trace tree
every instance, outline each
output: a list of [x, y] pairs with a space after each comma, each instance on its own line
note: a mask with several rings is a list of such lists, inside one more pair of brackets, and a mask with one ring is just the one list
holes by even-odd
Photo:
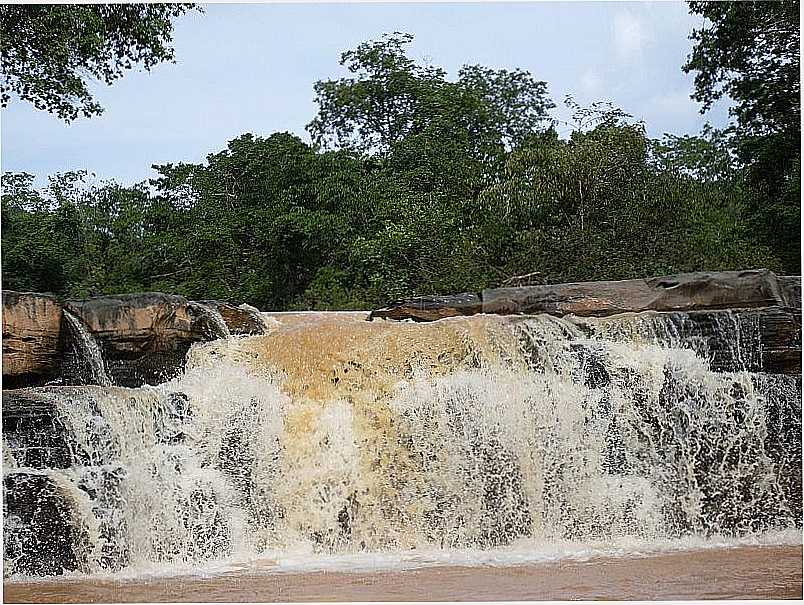
[[550, 124], [545, 86], [524, 72], [465, 67], [451, 83], [439, 68], [418, 66], [402, 52], [410, 36], [396, 35], [345, 54], [356, 77], [319, 84], [321, 111], [311, 125], [319, 144], [311, 146], [292, 134], [242, 135], [201, 163], [156, 165], [158, 176], [149, 183], [124, 188], [114, 183], [93, 183], [80, 174], [55, 175], [46, 190], [35, 191], [31, 175], [3, 175], [3, 275], [8, 289], [49, 290], [66, 297], [148, 290], [174, 292], [192, 299], [214, 298], [246, 302], [265, 310], [369, 308], [409, 296], [479, 290], [500, 284], [513, 275], [537, 273], [548, 282], [632, 278], [686, 271], [782, 266], [771, 250], [756, 240], [750, 211], [757, 194], [734, 147], [735, 129], [707, 129], [699, 136], [665, 136], [660, 142], [647, 138], [645, 126], [621, 110], [599, 102], [583, 108], [569, 98], [574, 132], [563, 140]]
[[800, 37], [799, 4], [798, 0], [783, 0], [774, 2], [762, 1], [740, 2], [689, 2], [690, 10], [706, 18], [706, 23], [690, 35], [695, 45], [683, 68], [685, 72], [696, 72], [694, 98], [702, 103], [702, 112], [707, 111], [717, 99], [727, 95], [736, 102], [729, 112], [736, 118], [734, 149], [747, 171], [747, 181], [753, 192], [753, 207], [757, 229], [784, 259], [786, 271], [800, 273]]
[[759, 134], [798, 128], [800, 111], [800, 39], [799, 2], [795, 0], [778, 1], [719, 2], [689, 1], [690, 11], [703, 16], [708, 22], [702, 27], [693, 31], [690, 37], [694, 44], [692, 52], [683, 68], [685, 72], [696, 71], [694, 98], [703, 104], [702, 111], [706, 111], [725, 94], [737, 102], [731, 111], [738, 119], [740, 127]]
[[100, 114], [103, 109], [89, 91], [88, 80], [96, 79], [109, 84], [123, 76], [124, 72], [138, 64], [149, 70], [160, 62], [173, 60], [174, 52], [170, 45], [173, 27], [171, 20], [195, 7], [191, 4], [127, 4], [49, 5], [2, 4], [0, 8], [0, 48], [2, 52], [2, 82], [0, 89], [3, 108], [9, 103], [13, 94], [34, 104], [37, 109], [48, 111], [69, 122], [81, 115], [88, 117]]
[[405, 46], [412, 42], [414, 36], [397, 32], [377, 41], [370, 41], [342, 54], [341, 61], [355, 77], [316, 82], [315, 87], [319, 109], [318, 115], [307, 127], [316, 145], [325, 148], [343, 148], [362, 152], [387, 153], [407, 138], [428, 133], [440, 137], [439, 144], [454, 134], [463, 138], [476, 157], [481, 158], [493, 147], [512, 146], [549, 124], [548, 110], [554, 106], [547, 96], [547, 85], [524, 71], [493, 70], [477, 66], [464, 66], [459, 73], [457, 82], [448, 82], [443, 68], [418, 65], [405, 54]]
[[[500, 283], [506, 277], [540, 271], [542, 278], [550, 283], [607, 279], [625, 279], [687, 271], [735, 269], [748, 266], [779, 266], [776, 258], [752, 239], [739, 188], [727, 179], [706, 180], [717, 171], [706, 166], [687, 139], [671, 139], [662, 145], [646, 138], [644, 125], [630, 121], [624, 112], [598, 104], [582, 109], [570, 101], [577, 126], [567, 141], [547, 134], [513, 150], [497, 182], [481, 194], [466, 253], [474, 257], [477, 268], [486, 268], [483, 280], [488, 284]], [[718, 168], [722, 159], [714, 153], [707, 155]]]

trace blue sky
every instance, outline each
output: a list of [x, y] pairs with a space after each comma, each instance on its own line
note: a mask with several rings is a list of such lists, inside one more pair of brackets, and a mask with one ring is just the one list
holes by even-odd
[[690, 49], [689, 32], [702, 21], [690, 15], [684, 2], [538, 2], [530, 3], [430, 4], [207, 4], [205, 14], [189, 14], [177, 20], [174, 40], [176, 63], [159, 65], [150, 72], [132, 71], [110, 87], [97, 83], [92, 90], [105, 108], [104, 115], [67, 124], [22, 102], [14, 102], [1, 113], [2, 170], [32, 172], [42, 184], [48, 174], [60, 171], [84, 169], [126, 184], [153, 177], [152, 164], [184, 161], [199, 162], [245, 131], [260, 135], [287, 130], [309, 140], [304, 129], [315, 113], [313, 82], [344, 75], [338, 61], [341, 52], [385, 32], [402, 31], [414, 34], [411, 56], [445, 68], [452, 77], [463, 64], [480, 64], [495, 68], [522, 68], [548, 83], [557, 118], [568, 118], [561, 101], [570, 93], [581, 103], [607, 99], [646, 123], [650, 135], [696, 133], [705, 121], [722, 126], [727, 120], [727, 107], [721, 103], [705, 116], [698, 114], [698, 105], [690, 99], [693, 78], [680, 70]]

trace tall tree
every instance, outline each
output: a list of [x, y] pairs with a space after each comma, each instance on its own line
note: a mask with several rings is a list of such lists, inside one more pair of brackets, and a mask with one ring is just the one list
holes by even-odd
[[51, 5], [1, 4], [0, 9], [0, 48], [2, 55], [2, 83], [0, 87], [2, 106], [6, 106], [14, 95], [33, 104], [38, 109], [48, 111], [69, 122], [82, 114], [87, 117], [101, 113], [103, 109], [93, 97], [88, 87], [88, 80], [94, 78], [108, 84], [123, 76], [124, 72], [140, 63], [147, 70], [161, 62], [173, 60], [174, 52], [171, 45], [173, 27], [171, 20], [194, 8], [194, 4], [127, 4]]
[[554, 106], [547, 95], [547, 83], [535, 79], [523, 70], [494, 70], [477, 66], [465, 66], [459, 72], [457, 82], [449, 82], [443, 69], [427, 65], [419, 65], [406, 55], [406, 47], [414, 40], [411, 34], [385, 34], [382, 40], [365, 42], [341, 55], [341, 63], [355, 76], [336, 80], [318, 81], [315, 86], [320, 113], [308, 126], [314, 142], [321, 147], [346, 148], [364, 152], [387, 153], [406, 138], [426, 134], [463, 136], [479, 155], [489, 151], [490, 146], [510, 146], [545, 128], [550, 122], [547, 112]]
[[707, 130], [701, 135], [648, 140], [644, 125], [617, 109], [598, 102], [585, 109], [568, 99], [575, 126], [568, 140], [548, 126], [546, 88], [525, 72], [467, 67], [451, 82], [439, 68], [418, 66], [403, 53], [410, 36], [395, 35], [345, 54], [355, 77], [318, 84], [321, 111], [311, 126], [318, 149], [287, 133], [240, 136], [200, 164], [163, 164], [149, 187], [94, 183], [81, 174], [55, 175], [46, 190], [36, 191], [32, 175], [2, 175], [3, 283], [11, 289], [50, 290], [65, 296], [145, 290], [175, 292], [194, 299], [215, 298], [248, 302], [263, 309], [366, 308], [411, 295], [480, 290], [517, 275], [535, 273], [550, 281], [619, 279], [684, 271], [782, 266], [775, 254], [756, 241], [748, 210], [754, 192], [733, 152], [734, 132]]
[[748, 181], [755, 193], [754, 205], [759, 229], [785, 260], [786, 270], [800, 272], [800, 29], [798, 0], [727, 2], [689, 1], [690, 11], [706, 18], [704, 25], [692, 32], [693, 48], [683, 69], [687, 72], [696, 72], [694, 98], [702, 103], [702, 112], [707, 111], [715, 101], [728, 94], [735, 102], [730, 111], [736, 119], [735, 148], [738, 157], [748, 170]]

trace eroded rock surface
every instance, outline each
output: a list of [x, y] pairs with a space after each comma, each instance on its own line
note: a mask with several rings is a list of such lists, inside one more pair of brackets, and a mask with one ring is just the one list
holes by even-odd
[[367, 319], [371, 320], [380, 318], [397, 320], [410, 319], [417, 321], [433, 321], [449, 317], [472, 315], [483, 312], [483, 305], [480, 295], [472, 293], [463, 293], [454, 295], [421, 297], [393, 302], [386, 308], [372, 311]]
[[3, 378], [5, 385], [12, 388], [20, 384], [43, 384], [57, 375], [59, 370], [60, 336], [62, 317], [62, 307], [55, 297], [43, 294], [2, 291]]
[[712, 310], [775, 307], [800, 307], [801, 278], [794, 276], [777, 277], [773, 272], [763, 269], [757, 270], [689, 273], [645, 279], [587, 282], [488, 289], [479, 294], [465, 293], [451, 296], [423, 297], [394, 302], [386, 308], [373, 311], [370, 318], [407, 319], [430, 321], [444, 317], [482, 313], [503, 314], [534, 314], [545, 313], [558, 316], [573, 315], [584, 317], [602, 317], [630, 312], [658, 311], [663, 312], [681, 311], [686, 312]]
[[158, 293], [144, 293], [104, 296], [61, 302], [49, 295], [3, 291], [3, 378], [5, 388], [23, 388], [51, 383], [68, 384], [105, 384], [92, 380], [88, 363], [86, 347], [79, 346], [76, 324], [96, 343], [111, 384], [132, 387], [163, 382], [178, 374], [183, 367], [186, 354], [193, 343], [233, 335], [264, 334], [266, 327], [259, 311], [254, 307], [219, 301], [192, 302], [181, 296]]
[[107, 371], [115, 384], [123, 386], [139, 386], [144, 383], [157, 384], [171, 378], [181, 370], [186, 353], [193, 342], [205, 340], [204, 334], [187, 311], [188, 302], [184, 297], [159, 293], [143, 293], [96, 297], [84, 300], [71, 300], [66, 302], [65, 308], [80, 319], [100, 344]]
[[646, 279], [574, 283], [485, 290], [482, 295], [483, 312], [505, 314], [528, 313], [547, 313], [555, 315], [604, 316], [628, 312], [657, 311], [692, 311], [737, 308], [767, 307], [787, 304], [775, 273], [765, 270], [752, 270], [708, 273], [690, 273]]

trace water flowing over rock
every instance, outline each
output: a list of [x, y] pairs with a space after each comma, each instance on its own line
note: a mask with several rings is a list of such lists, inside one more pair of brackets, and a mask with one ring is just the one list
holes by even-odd
[[137, 386], [160, 383], [180, 373], [188, 350], [193, 343], [227, 337], [231, 335], [261, 334], [269, 329], [259, 311], [253, 307], [217, 301], [192, 302], [180, 296], [150, 293], [95, 297], [83, 300], [70, 300], [63, 304], [48, 295], [3, 291], [3, 379], [7, 389], [52, 384], [89, 384]]
[[401, 552], [616, 540], [624, 537], [656, 542], [682, 536], [739, 536], [801, 526], [801, 376], [756, 371], [763, 332], [726, 319], [715, 326], [720, 339], [698, 338], [685, 322], [690, 313], [631, 313], [603, 318], [480, 315], [429, 322], [367, 322], [352, 314], [273, 314], [266, 334], [193, 343], [182, 372], [161, 384], [139, 388], [87, 386], [36, 388], [4, 392], [5, 573], [27, 575], [143, 569], [223, 558], [271, 557], [287, 553]]
[[216, 311], [221, 317], [230, 333], [234, 335], [257, 335], [265, 333], [267, 329], [265, 322], [261, 315], [259, 310], [247, 304], [236, 305], [226, 302], [210, 300], [199, 301], [199, 302]]
[[669, 346], [680, 346], [693, 349], [709, 360], [711, 368], [716, 371], [737, 371], [741, 370], [796, 375], [801, 375], [801, 310], [781, 307], [749, 309], [661, 313], [647, 312], [636, 314], [630, 313], [600, 318], [586, 318], [569, 316], [569, 320], [578, 325], [587, 333], [602, 335], [616, 340], [654, 342]]
[[184, 357], [191, 344], [203, 338], [201, 326], [194, 326], [193, 319], [187, 311], [187, 301], [181, 297], [155, 293], [97, 297], [84, 300], [71, 300], [66, 303], [66, 309], [85, 324], [99, 343], [109, 372], [116, 384], [137, 386], [144, 383], [157, 384], [170, 378], [181, 370]]
[[94, 384], [111, 387], [112, 383], [106, 371], [102, 353], [94, 337], [77, 317], [68, 311], [64, 311], [63, 316], [69, 327], [72, 334], [71, 342], [75, 344], [72, 353], [73, 361], [71, 366], [85, 366], [77, 370], [78, 374], [75, 380], [80, 384]]
[[187, 313], [192, 319], [194, 324], [199, 325], [201, 331], [210, 339], [223, 338], [227, 338], [232, 335], [227, 325], [217, 307], [198, 302], [189, 302], [187, 305]]

